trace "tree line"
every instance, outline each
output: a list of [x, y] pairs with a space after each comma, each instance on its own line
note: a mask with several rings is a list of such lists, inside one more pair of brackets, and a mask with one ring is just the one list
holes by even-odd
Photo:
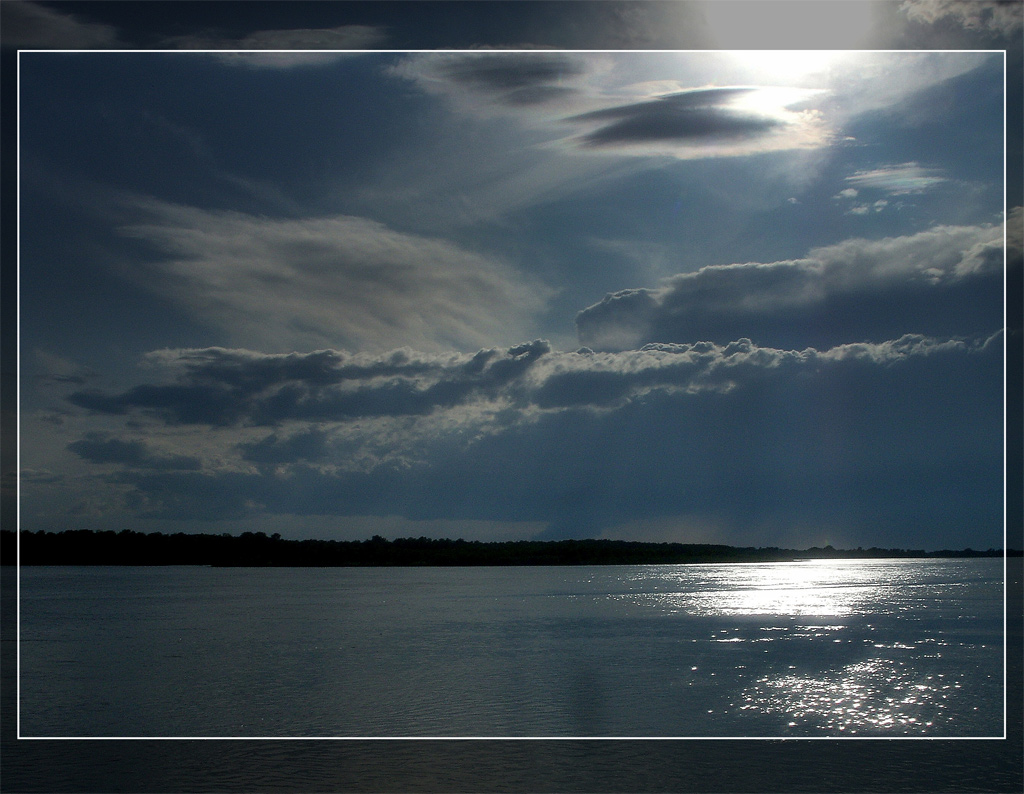
[[[868, 549], [842, 550], [827, 546], [801, 550], [704, 544], [660, 543], [599, 539], [486, 542], [419, 537], [390, 540], [377, 536], [361, 541], [283, 539], [278, 533], [245, 532], [241, 534], [143, 533], [127, 529], [119, 531], [80, 530], [20, 532], [22, 565], [200, 565], [223, 566], [367, 566], [578, 565], [762, 562], [813, 559], [959, 557], [1002, 557], [1002, 550], [977, 551], [972, 549], [932, 551], [872, 547]], [[0, 532], [0, 556], [5, 564], [15, 563], [17, 535], [5, 529]]]

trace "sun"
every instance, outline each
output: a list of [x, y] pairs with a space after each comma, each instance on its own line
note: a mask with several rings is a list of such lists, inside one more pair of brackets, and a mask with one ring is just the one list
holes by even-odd
[[751, 75], [759, 83], [791, 84], [824, 77], [840, 63], [850, 57], [850, 53], [842, 51], [818, 50], [744, 50], [725, 53], [728, 58]]
[[793, 85], [826, 76], [838, 63], [847, 59], [858, 50], [870, 49], [872, 41], [877, 39], [878, 9], [871, 2], [752, 2], [748, 0], [729, 2], [704, 2], [699, 5], [709, 43], [732, 60], [758, 82]]

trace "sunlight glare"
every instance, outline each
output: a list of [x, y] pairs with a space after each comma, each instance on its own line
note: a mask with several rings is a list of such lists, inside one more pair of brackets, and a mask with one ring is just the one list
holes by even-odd
[[[861, 604], [876, 595], [881, 583], [873, 566], [859, 561], [820, 561], [809, 562], [753, 564], [721, 571], [720, 586], [693, 590], [685, 586], [690, 572], [684, 569], [677, 574], [681, 587], [674, 592], [658, 594], [652, 601], [664, 609], [702, 615], [844, 616], [858, 613]], [[712, 569], [704, 572], [714, 580], [717, 571]]]
[[749, 73], [752, 80], [763, 83], [797, 83], [811, 79], [819, 79], [825, 76], [837, 65], [850, 57], [849, 53], [841, 51], [792, 51], [770, 50], [747, 50], [726, 52], [729, 59]]

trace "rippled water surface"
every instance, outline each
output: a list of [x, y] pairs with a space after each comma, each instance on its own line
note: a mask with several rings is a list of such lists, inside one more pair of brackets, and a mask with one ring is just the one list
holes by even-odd
[[978, 560], [874, 560], [726, 565], [492, 568], [224, 569], [196, 567], [22, 568], [21, 573], [21, 735], [26, 736], [622, 737], [1001, 736], [1003, 732], [1003, 560]]

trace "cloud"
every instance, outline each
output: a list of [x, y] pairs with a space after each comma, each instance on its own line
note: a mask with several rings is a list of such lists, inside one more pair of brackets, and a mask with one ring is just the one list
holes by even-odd
[[75, 15], [63, 14], [31, 2], [4, 2], [3, 7], [3, 23], [2, 40], [3, 46], [22, 48], [46, 48], [81, 49], [114, 47], [121, 46], [116, 29], [107, 25], [85, 22]]
[[271, 354], [219, 348], [157, 351], [148, 357], [150, 364], [172, 374], [173, 382], [142, 384], [115, 396], [97, 391], [77, 391], [68, 398], [74, 404], [95, 412], [118, 415], [141, 410], [170, 424], [247, 425], [274, 425], [287, 421], [339, 421], [361, 417], [426, 415], [436, 409], [458, 405], [471, 398], [492, 397], [513, 383], [551, 349], [546, 342], [539, 340], [503, 350], [485, 349], [473, 354], [428, 355], [400, 349], [379, 357], [328, 350], [309, 353]]
[[956, 227], [940, 226], [911, 236], [878, 240], [851, 239], [839, 244], [812, 250], [805, 259], [764, 264], [754, 263], [705, 267], [695, 272], [674, 276], [658, 289], [631, 289], [607, 295], [601, 302], [579, 312], [576, 323], [581, 343], [596, 349], [623, 349], [655, 342], [726, 342], [745, 336], [762, 345], [800, 349], [804, 347], [826, 348], [854, 341], [885, 341], [910, 332], [941, 336], [989, 335], [1002, 325], [1002, 228], [994, 226]]
[[[425, 53], [402, 59], [390, 72], [413, 81], [425, 92], [441, 96], [469, 123], [493, 124], [485, 136], [503, 150], [502, 158], [474, 150], [471, 138], [461, 148], [480, 158], [473, 174], [492, 175], [502, 164], [514, 163], [517, 183], [499, 184], [498, 201], [510, 204], [526, 183], [543, 186], [549, 196], [560, 187], [582, 184], [595, 170], [650, 166], [650, 158], [694, 159], [753, 156], [771, 152], [821, 151], [842, 139], [843, 131], [870, 109], [900, 107], [921, 90], [992, 61], [982, 53], [847, 54], [812, 79], [805, 74], [798, 85], [758, 84], [761, 66], [782, 61], [775, 53], [750, 53], [742, 60], [725, 53], [555, 53], [543, 51], [504, 53], [484, 50], [471, 53]], [[463, 193], [449, 189], [450, 178], [445, 171], [443, 195]], [[472, 205], [494, 206], [495, 198], [488, 196]], [[806, 179], [811, 171], [805, 167], [791, 172]], [[480, 179], [471, 188], [479, 195]], [[782, 54], [795, 63], [794, 53]], [[462, 117], [450, 123], [463, 125]]]
[[575, 97], [583, 94], [587, 76], [600, 71], [600, 61], [592, 56], [538, 51], [512, 53], [484, 51], [470, 53], [437, 53], [413, 55], [404, 59], [392, 70], [393, 74], [413, 80], [426, 91], [445, 94], [466, 106], [467, 99], [473, 101], [472, 107], [480, 111], [480, 103], [513, 108], [521, 108], [557, 104], [562, 108]]
[[[723, 532], [758, 530], [764, 544], [797, 526], [827, 527], [854, 545], [877, 545], [894, 532], [916, 546], [998, 545], [1001, 444], [1001, 337], [981, 343], [910, 336], [878, 344], [849, 344], [823, 351], [771, 349], [741, 340], [729, 344], [657, 345], [621, 353], [557, 352], [537, 344], [444, 359], [412, 354], [403, 363], [386, 356], [354, 362], [339, 359], [328, 371], [346, 370], [354, 388], [388, 406], [388, 381], [371, 372], [398, 372], [420, 391], [442, 382], [475, 383], [432, 409], [394, 422], [387, 416], [341, 415], [309, 421], [294, 402], [289, 425], [238, 444], [224, 434], [220, 465], [194, 470], [130, 466], [106, 476], [129, 494], [141, 515], [174, 520], [256, 517], [262, 515], [400, 516], [415, 521], [535, 522], [547, 525], [546, 537], [591, 536], [632, 520], [684, 527], [711, 522]], [[221, 352], [203, 357], [185, 356], [195, 380], [261, 384], [267, 401], [281, 384], [267, 374], [284, 372], [285, 360], [235, 357], [227, 369]], [[324, 387], [324, 370], [297, 356], [292, 374], [304, 373], [307, 395]], [[89, 448], [95, 457], [132, 457], [100, 436]], [[356, 463], [362, 449], [388, 445], [391, 455], [366, 454]], [[164, 353], [161, 366], [181, 366], [180, 356]], [[485, 402], [497, 407], [489, 413], [471, 410]], [[681, 528], [674, 540], [691, 540]], [[520, 355], [530, 363], [513, 366]]]
[[[379, 47], [387, 38], [386, 30], [378, 27], [362, 25], [349, 25], [326, 29], [289, 29], [256, 31], [239, 38], [225, 38], [208, 35], [192, 35], [168, 39], [167, 44], [178, 49], [201, 50], [232, 50], [237, 52], [218, 53], [216, 57], [226, 65], [271, 69], [281, 69], [327, 65], [351, 56], [351, 52], [331, 52], [332, 50], [355, 51]], [[282, 52], [243, 52], [247, 50], [278, 50]]]
[[1020, 31], [1024, 25], [1024, 8], [1018, 0], [904, 0], [899, 7], [911, 21], [927, 24], [934, 24], [938, 21], [948, 19], [967, 29], [1008, 37]]
[[155, 417], [168, 426], [191, 425], [258, 427], [304, 423], [301, 433], [273, 433], [255, 443], [240, 444], [244, 459], [257, 462], [323, 458], [331, 440], [327, 425], [384, 417], [427, 417], [451, 410], [458, 412], [457, 421], [477, 422], [482, 415], [463, 412], [464, 407], [486, 402], [524, 418], [547, 410], [620, 408], [625, 402], [656, 390], [689, 394], [730, 392], [740, 383], [752, 383], [766, 371], [776, 373], [824, 367], [855, 360], [881, 365], [950, 350], [971, 351], [990, 342], [939, 339], [909, 334], [895, 340], [844, 344], [825, 350], [788, 350], [757, 346], [747, 338], [720, 345], [711, 342], [651, 344], [637, 350], [598, 353], [586, 348], [576, 352], [556, 352], [543, 339], [502, 350], [486, 349], [473, 354], [429, 355], [400, 350], [380, 357], [325, 351], [279, 355], [218, 348], [158, 351], [150, 355], [150, 365], [170, 374], [174, 382], [144, 384], [114, 395], [93, 391], [75, 392], [68, 400], [93, 412], [117, 415], [138, 412]]
[[426, 81], [449, 84], [457, 89], [473, 91], [486, 96], [497, 102], [514, 106], [540, 104], [565, 98], [578, 90], [574, 84], [579, 78], [588, 74], [592, 67], [584, 58], [566, 53], [533, 52], [529, 53], [486, 53], [431, 55], [426, 58], [406, 62], [396, 71]]
[[146, 220], [121, 227], [121, 234], [147, 242], [157, 256], [135, 274], [142, 286], [173, 299], [244, 344], [273, 350], [331, 346], [383, 350], [413, 341], [422, 349], [479, 347], [497, 338], [518, 335], [544, 303], [550, 291], [504, 262], [463, 249], [445, 240], [404, 233], [363, 217], [341, 216], [300, 219], [264, 218], [237, 212], [210, 211], [158, 202], [139, 200]]
[[[648, 80], [619, 86], [624, 76], [649, 76], [650, 65], [641, 68], [630, 57], [614, 58], [606, 54], [576, 54], [535, 51], [513, 53], [485, 51], [471, 53], [423, 54], [404, 59], [391, 72], [414, 81], [427, 92], [448, 96], [461, 111], [473, 115], [512, 115], [521, 123], [546, 135], [552, 143], [567, 125], [581, 131], [561, 142], [566, 150], [636, 155], [667, 154], [678, 157], [721, 156], [823, 146], [830, 137], [819, 113], [810, 109], [792, 109], [823, 93], [814, 89], [749, 86], [682, 88], [676, 80]], [[659, 64], [657, 68], [678, 70], [680, 64]]]
[[845, 214], [854, 215], [866, 215], [881, 212], [886, 209], [889, 203], [887, 200], [878, 200], [872, 203], [857, 203], [853, 205], [847, 210]]
[[170, 470], [198, 470], [201, 464], [199, 458], [192, 456], [158, 454], [153, 452], [145, 441], [137, 439], [127, 440], [114, 437], [107, 433], [94, 431], [86, 434], [83, 438], [68, 445], [68, 448], [82, 458], [94, 463], [105, 464], [122, 464], [131, 468]]
[[732, 101], [750, 94], [754, 89], [746, 87], [697, 89], [680, 92], [643, 102], [602, 109], [572, 117], [567, 121], [584, 122], [610, 122], [581, 138], [587, 145], [599, 145], [651, 140], [664, 140], [758, 134], [782, 123], [777, 119], [738, 112], [729, 106]]
[[[848, 215], [867, 215], [884, 211], [890, 204], [888, 199], [881, 198], [865, 201], [857, 201], [858, 197], [885, 195], [891, 197], [899, 197], [923, 194], [950, 182], [939, 169], [922, 167], [916, 161], [895, 165], [881, 165], [875, 168], [860, 170], [845, 178], [845, 182], [852, 185], [833, 196], [834, 200], [850, 202], [844, 213]], [[905, 206], [902, 201], [893, 205], [896, 209]]]
[[258, 69], [287, 69], [326, 66], [351, 57], [353, 53], [343, 52], [271, 52], [259, 53], [238, 51], [234, 52], [215, 53], [214, 57], [223, 64], [230, 66], [244, 67]]
[[282, 437], [275, 433], [254, 442], [246, 442], [239, 444], [238, 448], [244, 460], [264, 464], [274, 464], [293, 463], [299, 461], [319, 461], [328, 457], [331, 451], [328, 432], [317, 426], [304, 429], [289, 436]]
[[1024, 249], [1024, 207], [1014, 207], [1009, 212], [1006, 226], [1007, 236], [1007, 245], [1012, 257], [1020, 258]]
[[[925, 168], [914, 162], [897, 165], [886, 165], [873, 169], [859, 171], [845, 179], [853, 188], [862, 190], [869, 189], [879, 190], [891, 195], [900, 195], [920, 193], [933, 188], [947, 181], [938, 169]], [[845, 190], [839, 194], [845, 196], [850, 194]]]
[[36, 380], [43, 383], [62, 384], [83, 384], [88, 380], [96, 377], [97, 373], [71, 360], [36, 347], [32, 352]]
[[761, 151], [821, 146], [828, 140], [818, 115], [809, 111], [791, 111], [789, 107], [806, 101], [818, 92], [808, 90], [737, 86], [694, 89], [677, 92], [644, 101], [604, 108], [570, 117], [565, 121], [579, 125], [592, 126], [591, 130], [575, 138], [576, 144], [586, 148], [615, 148], [678, 147], [677, 153], [681, 156], [744, 154]]

